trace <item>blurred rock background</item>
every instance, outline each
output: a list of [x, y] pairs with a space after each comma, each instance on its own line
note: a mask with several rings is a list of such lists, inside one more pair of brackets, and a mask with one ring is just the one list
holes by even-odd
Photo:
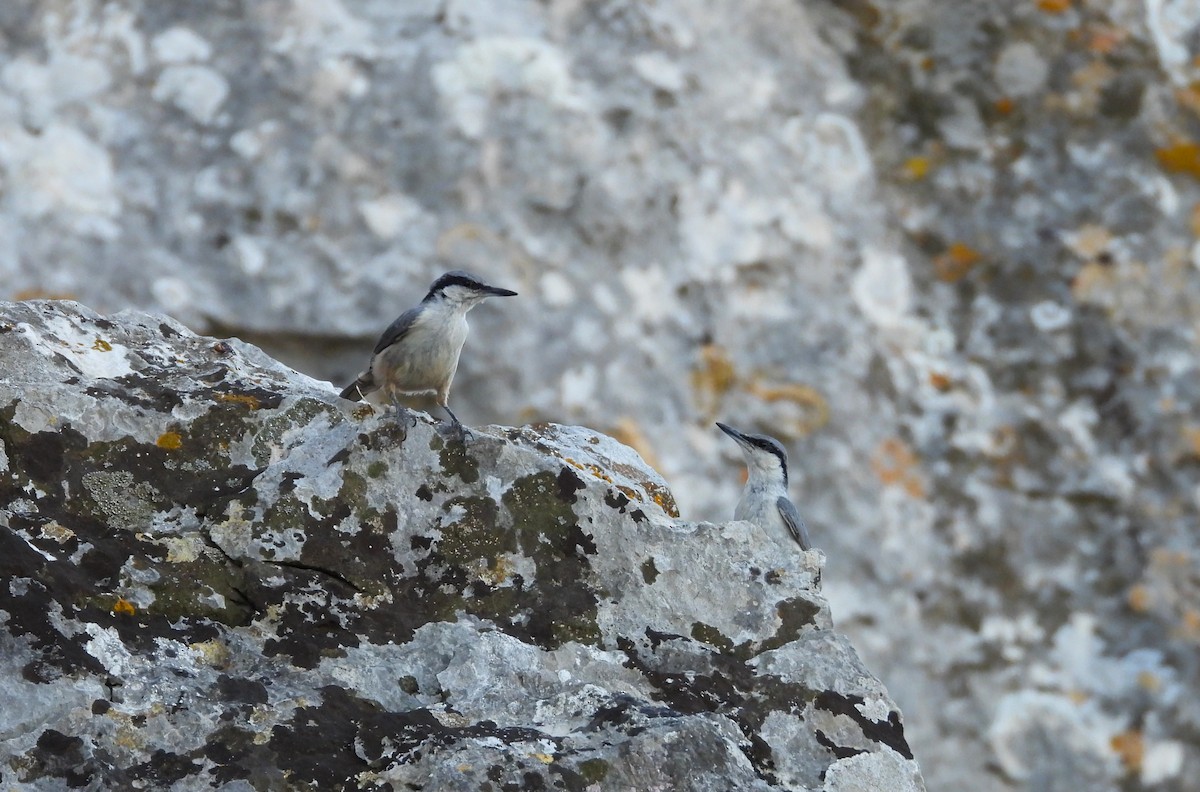
[[467, 423], [550, 420], [591, 425], [635, 446], [670, 482], [686, 516], [727, 519], [740, 489], [738, 450], [711, 426], [714, 418], [779, 436], [793, 453], [793, 494], [829, 560], [824, 582], [835, 620], [897, 700], [930, 790], [1187, 790], [1200, 778], [1200, 367], [1197, 360], [1200, 262], [1200, 4], [1189, 0], [715, 0], [708, 2], [277, 0], [171, 3], [131, 0], [8, 0], [0, 5], [0, 298], [67, 296], [104, 312], [133, 307], [168, 312], [198, 331], [246, 338], [304, 372], [343, 384], [362, 364], [379, 331], [449, 266], [469, 268], [523, 296], [477, 309], [452, 401]]

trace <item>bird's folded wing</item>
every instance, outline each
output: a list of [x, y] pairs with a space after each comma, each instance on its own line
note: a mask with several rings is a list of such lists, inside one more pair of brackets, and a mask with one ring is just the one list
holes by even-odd
[[419, 307], [410, 309], [399, 316], [392, 324], [387, 327], [379, 339], [374, 349], [374, 354], [378, 354], [382, 350], [396, 343], [410, 332], [420, 311]]
[[806, 526], [800, 517], [795, 507], [788, 498], [782, 496], [777, 499], [777, 504], [781, 517], [791, 533], [803, 550], [811, 550], [811, 544]]

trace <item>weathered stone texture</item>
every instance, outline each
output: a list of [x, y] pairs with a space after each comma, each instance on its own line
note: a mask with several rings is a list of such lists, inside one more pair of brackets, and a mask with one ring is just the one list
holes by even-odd
[[477, 428], [468, 443], [421, 415], [410, 420], [337, 398], [333, 389], [287, 369], [247, 344], [195, 336], [173, 320], [129, 312], [106, 319], [72, 302], [0, 303], [0, 679], [0, 785], [34, 789], [494, 789], [854, 789], [864, 773], [918, 790], [921, 781], [896, 708], [832, 623], [820, 589], [821, 552], [784, 554], [756, 525], [682, 522], [666, 483], [629, 448], [591, 430], [553, 425]]
[[[710, 425], [715, 418], [778, 435], [793, 452], [793, 494], [829, 561], [824, 590], [845, 630], [903, 707], [914, 747], [933, 788], [1002, 792], [1018, 788], [1184, 790], [1200, 773], [1200, 517], [1195, 480], [1200, 453], [1199, 272], [1200, 11], [1193, 0], [659, 0], [652, 2], [553, 0], [286, 0], [168, 3], [143, 0], [8, 0], [0, 4], [0, 271], [1, 297], [69, 295], [106, 314], [128, 307], [166, 311], [197, 331], [247, 338], [310, 375], [343, 381], [361, 367], [374, 336], [444, 268], [463, 265], [522, 292], [522, 298], [477, 310], [453, 399], [467, 423], [580, 422], [632, 444], [670, 483], [687, 518], [727, 519], [737, 496], [737, 454]], [[104, 520], [132, 521], [147, 507], [109, 504]], [[126, 486], [112, 477], [88, 480], [96, 491]]]

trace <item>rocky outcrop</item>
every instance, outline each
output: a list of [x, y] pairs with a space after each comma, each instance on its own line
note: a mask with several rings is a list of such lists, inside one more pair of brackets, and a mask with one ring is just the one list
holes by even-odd
[[887, 680], [930, 788], [992, 792], [1038, 789], [1191, 792], [1200, 773], [1200, 342], [1200, 59], [1200, 4], [1189, 0], [591, 0], [286, 0], [192, 3], [145, 0], [0, 1], [0, 300], [66, 295], [106, 314], [126, 308], [169, 313], [197, 332], [244, 338], [305, 373], [342, 384], [360, 370], [378, 333], [445, 269], [461, 265], [521, 292], [520, 299], [476, 310], [452, 400], [468, 423], [579, 422], [621, 439], [669, 479], [682, 510], [694, 519], [727, 520], [739, 490], [737, 450], [711, 427], [714, 419], [781, 438], [792, 457], [792, 496], [828, 557], [823, 593], [866, 663]]
[[819, 586], [823, 554], [780, 547], [749, 523], [707, 524], [680, 520], [667, 484], [630, 449], [589, 429], [554, 425], [477, 427], [466, 444], [417, 412], [411, 422], [338, 399], [330, 385], [299, 375], [240, 341], [199, 337], [171, 319], [130, 312], [104, 318], [72, 302], [32, 302], [0, 305], [0, 783], [28, 788], [317, 789], [729, 789], [923, 790], [896, 707], [832, 624]]

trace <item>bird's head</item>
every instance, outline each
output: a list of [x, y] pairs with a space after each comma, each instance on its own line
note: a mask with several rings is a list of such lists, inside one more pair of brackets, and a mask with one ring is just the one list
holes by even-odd
[[788, 468], [786, 451], [780, 442], [769, 436], [743, 433], [725, 424], [717, 422], [717, 426], [737, 443], [742, 451], [751, 475], [756, 473], [767, 476], [781, 476], [786, 486], [788, 479]]
[[423, 301], [443, 300], [449, 303], [469, 308], [491, 296], [515, 296], [517, 292], [489, 285], [474, 275], [459, 269], [442, 274], [431, 286]]

